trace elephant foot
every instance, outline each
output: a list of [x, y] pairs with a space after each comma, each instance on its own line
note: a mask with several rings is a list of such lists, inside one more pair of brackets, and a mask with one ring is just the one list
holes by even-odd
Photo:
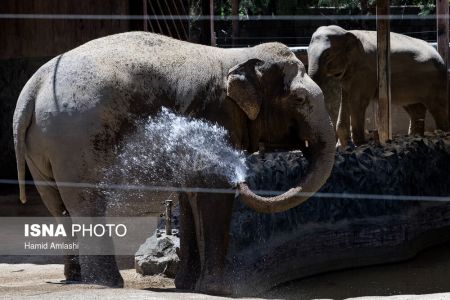
[[423, 136], [425, 131], [425, 124], [424, 119], [418, 119], [420, 120], [410, 121], [410, 126], [408, 134], [411, 135], [418, 135]]
[[[181, 248], [177, 248], [177, 254], [180, 259], [176, 273], [175, 280], [175, 288], [183, 290], [194, 290], [198, 279], [200, 274], [200, 260], [196, 244], [193, 245], [185, 242], [182, 237], [181, 243], [184, 251], [183, 252]], [[195, 236], [191, 238], [195, 239]], [[188, 242], [192, 242], [192, 240]]]
[[360, 139], [358, 140], [354, 140], [353, 143], [349, 143], [349, 145], [347, 146], [351, 146], [353, 148], [358, 147], [367, 143], [368, 142], [364, 139]]
[[122, 277], [118, 269], [114, 256], [110, 255], [101, 256], [97, 255], [95, 256], [80, 256], [81, 273], [82, 283], [96, 284], [105, 286], [110, 287], [121, 288], [125, 285]]
[[94, 284], [115, 288], [123, 288], [124, 286], [124, 282], [122, 277], [119, 272], [119, 274], [98, 273], [94, 274], [90, 273], [92, 274], [83, 274], [82, 278], [82, 282], [88, 284]]
[[67, 282], [71, 282], [73, 283], [80, 282], [82, 281], [81, 274], [79, 266], [78, 265], [78, 270], [71, 271], [69, 272], [65, 272], [66, 283]]
[[353, 147], [357, 146], [356, 147], [363, 145], [367, 143], [364, 133], [360, 133], [358, 134], [354, 133], [352, 136], [352, 138], [350, 142], [349, 140], [349, 144], [353, 146]]
[[68, 255], [64, 257], [64, 274], [66, 279], [66, 283], [73, 283], [80, 282], [81, 280], [81, 271], [79, 263], [78, 256], [72, 255]]
[[346, 145], [341, 144], [341, 142], [339, 141], [337, 142], [335, 147], [341, 151], [344, 151], [346, 146]]
[[194, 290], [196, 285], [196, 276], [193, 275], [195, 274], [190, 274], [186, 272], [177, 272], [175, 279], [175, 286], [177, 289], [186, 290]]
[[350, 139], [345, 142], [342, 142], [340, 139], [336, 144], [336, 148], [337, 148], [342, 151], [343, 151], [348, 147], [352, 148], [352, 149], [356, 147], [352, 140]]
[[195, 290], [206, 294], [215, 295], [219, 295], [224, 296], [231, 295], [231, 288], [228, 283], [224, 280], [223, 276], [218, 276], [211, 275], [209, 276], [202, 276], [198, 281], [196, 285], [196, 289]]
[[341, 149], [345, 148], [350, 141], [351, 141], [349, 129], [348, 131], [345, 127], [343, 128], [339, 126], [338, 127], [336, 131], [336, 136], [338, 137], [336, 147], [338, 147]]

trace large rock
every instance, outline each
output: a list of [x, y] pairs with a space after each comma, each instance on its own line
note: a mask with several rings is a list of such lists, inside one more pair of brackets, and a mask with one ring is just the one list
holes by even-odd
[[179, 248], [179, 239], [177, 235], [167, 235], [157, 230], [154, 235], [147, 239], [145, 243], [140, 246], [135, 256], [135, 267], [137, 272], [143, 275], [152, 275], [163, 274], [170, 278], [174, 278], [179, 260], [177, 253], [177, 249]]

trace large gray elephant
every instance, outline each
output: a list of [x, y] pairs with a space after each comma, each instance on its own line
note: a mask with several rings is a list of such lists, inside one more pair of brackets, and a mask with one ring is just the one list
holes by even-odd
[[[340, 144], [345, 145], [350, 137], [350, 124], [352, 129], [352, 139], [357, 146], [365, 141], [364, 132], [365, 112], [369, 102], [377, 97], [377, 65], [376, 54], [377, 44], [375, 31], [352, 30], [348, 31], [338, 26], [320, 26], [313, 34], [308, 50], [308, 73], [315, 82], [322, 87], [327, 78], [335, 78], [340, 81], [342, 89], [342, 97], [336, 129]], [[435, 49], [424, 41], [396, 33], [391, 33], [391, 89], [392, 103], [403, 106], [410, 117], [409, 134], [423, 134], [426, 109], [430, 112], [435, 120], [437, 127], [442, 130], [448, 130], [449, 126], [447, 113], [446, 72], [445, 64]], [[335, 99], [325, 99], [325, 101], [335, 102]]]
[[[257, 211], [267, 213], [286, 211], [309, 198], [298, 192], [312, 193], [318, 190], [329, 176], [334, 160], [334, 148], [335, 138], [332, 124], [326, 111], [321, 90], [308, 76], [303, 65], [286, 46], [278, 43], [270, 43], [244, 49], [223, 49], [193, 44], [150, 33], [131, 32], [106, 37], [94, 40], [53, 59], [39, 69], [25, 86], [18, 100], [13, 122], [21, 201], [26, 202], [24, 184], [26, 163], [35, 180], [48, 183], [37, 187], [42, 198], [51, 213], [58, 218], [68, 213], [71, 217], [84, 216], [104, 216], [105, 197], [99, 192], [62, 185], [58, 186], [58, 182], [78, 182], [97, 183], [102, 180], [100, 170], [114, 162], [114, 147], [133, 131], [138, 121], [156, 114], [164, 106], [180, 114], [205, 119], [219, 124], [228, 130], [231, 144], [238, 148], [253, 152], [259, 150], [259, 144], [290, 149], [302, 149], [311, 161], [310, 173], [298, 185], [280, 196], [265, 198], [255, 195], [244, 182], [237, 185], [241, 200]], [[227, 285], [222, 281], [228, 244], [228, 234], [234, 195], [222, 194], [187, 193], [181, 195], [181, 265], [176, 276], [176, 287], [184, 289], [195, 289], [206, 293], [223, 294], [228, 292]], [[66, 258], [65, 273], [67, 279], [98, 283], [110, 286], [122, 286], [123, 282], [113, 256], [83, 256]], [[230, 187], [229, 183], [223, 183], [222, 187]]]

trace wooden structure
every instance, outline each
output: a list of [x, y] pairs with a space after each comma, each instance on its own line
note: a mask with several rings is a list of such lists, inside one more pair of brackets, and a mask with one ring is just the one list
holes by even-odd
[[390, 71], [390, 31], [389, 20], [390, 10], [389, 0], [377, 0], [377, 6], [376, 10], [377, 16], [377, 56], [378, 100], [378, 114], [377, 118], [378, 122], [378, 133], [380, 141], [383, 143], [392, 138], [391, 109]]
[[144, 30], [147, 31], [163, 34], [169, 36], [182, 40], [190, 40], [189, 27], [189, 20], [179, 17], [189, 15], [189, 1], [185, 0], [168, 1], [162, 0], [143, 0], [142, 9], [144, 17]]
[[236, 40], [239, 34], [239, 18], [238, 20], [239, 14], [239, 0], [232, 0], [231, 4], [232, 10], [232, 15], [233, 19], [232, 20], [232, 45], [235, 46], [236, 44]]
[[[380, 141], [384, 142], [392, 138], [391, 110], [390, 79], [390, 37], [389, 14], [390, 16], [389, 0], [377, 0], [377, 54], [378, 98], [378, 113], [377, 117], [378, 123], [378, 130]], [[443, 59], [447, 70], [447, 96], [448, 94], [448, 61], [449, 57], [448, 53], [449, 49], [449, 4], [447, 0], [436, 0], [437, 39], [437, 48], [439, 53]], [[450, 97], [448, 103], [448, 115], [450, 121]]]
[[64, 18], [64, 15], [78, 15], [82, 16], [91, 15], [129, 15], [131, 5], [133, 0], [85, 0], [81, 1], [75, 0], [52, 0], [40, 1], [18, 0], [2, 0], [0, 6], [1, 14], [28, 14], [30, 18], [20, 17], [0, 20], [0, 59], [27, 57], [49, 57], [57, 55], [88, 41], [106, 35], [127, 31], [131, 29], [129, 20], [108, 19]]
[[[18, 0], [2, 0], [0, 4], [0, 13], [10, 15], [10, 18], [0, 18], [0, 59], [48, 57], [53, 57], [88, 41], [100, 37], [112, 34], [136, 30], [144, 30], [164, 34], [182, 40], [189, 40], [189, 20], [181, 17], [189, 14], [189, 0], [183, 0], [82, 0], [50, 0], [40, 1]], [[127, 18], [130, 14], [133, 18]]]
[[214, 0], [210, 0], [209, 3], [209, 7], [210, 25], [210, 30], [211, 42], [211, 46], [216, 46], [216, 37], [214, 27]]
[[[447, 0], [436, 0], [436, 5], [437, 27], [437, 48], [439, 53], [443, 59], [446, 66], [447, 71], [448, 69], [448, 59], [449, 33], [448, 35], [449, 29], [449, 5]], [[450, 121], [450, 100], [449, 98], [448, 111], [449, 119]], [[448, 94], [448, 79], [447, 81], [447, 96]]]

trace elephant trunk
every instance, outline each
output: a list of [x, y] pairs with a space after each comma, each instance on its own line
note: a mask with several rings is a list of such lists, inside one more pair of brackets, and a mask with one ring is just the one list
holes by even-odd
[[308, 55], [308, 74], [313, 81], [320, 86], [321, 86], [322, 80], [324, 76], [323, 71], [324, 67], [320, 68], [321, 59], [324, 49], [323, 49], [319, 46], [315, 44], [311, 43], [309, 46], [307, 51]]
[[[294, 207], [304, 202], [324, 184], [330, 175], [334, 164], [335, 148], [335, 136], [333, 126], [325, 111], [325, 107], [321, 107], [321, 116], [323, 112], [327, 118], [321, 118], [315, 119], [313, 126], [318, 126], [321, 121], [320, 127], [314, 128], [321, 128], [321, 132], [315, 134], [311, 140], [311, 146], [310, 147], [312, 155], [310, 168], [308, 174], [296, 187], [292, 188], [283, 194], [273, 197], [265, 197], [259, 196], [252, 192], [245, 182], [239, 184], [238, 188], [241, 200], [248, 206], [258, 212], [265, 213], [271, 213], [282, 212]], [[312, 115], [312, 119], [318, 117]]]
[[308, 60], [308, 74], [314, 82], [320, 86], [321, 84], [321, 77], [319, 73], [319, 64], [318, 59], [310, 58]]

